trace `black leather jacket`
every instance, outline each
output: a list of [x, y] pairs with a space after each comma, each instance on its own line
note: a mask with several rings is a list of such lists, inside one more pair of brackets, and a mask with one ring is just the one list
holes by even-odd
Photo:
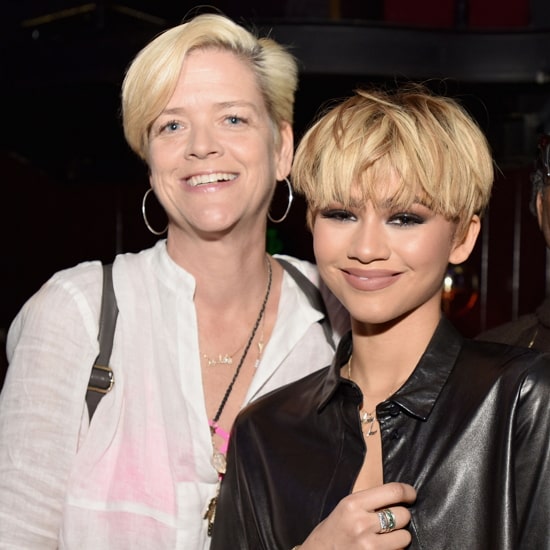
[[[541, 550], [550, 548], [550, 356], [530, 350], [464, 339], [443, 319], [410, 379], [395, 394], [377, 407], [382, 439], [384, 480], [408, 482], [417, 489], [417, 500], [411, 508], [412, 549], [443, 550]], [[342, 498], [351, 492], [366, 452], [357, 411], [361, 398], [359, 387], [340, 376], [340, 368], [352, 353], [350, 336], [341, 341], [333, 365], [270, 394], [245, 409], [235, 423], [229, 451], [228, 468], [220, 493], [211, 550], [262, 549], [288, 549], [303, 542], [314, 527], [330, 513]]]

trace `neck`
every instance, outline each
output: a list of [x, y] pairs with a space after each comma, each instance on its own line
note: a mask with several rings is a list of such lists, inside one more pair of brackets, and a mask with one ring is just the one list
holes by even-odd
[[180, 235], [174, 236], [170, 233], [167, 243], [168, 253], [173, 260], [192, 275], [196, 282], [195, 301], [202, 301], [214, 303], [220, 310], [232, 302], [243, 304], [243, 298], [263, 291], [267, 279], [265, 238], [250, 238], [245, 242], [238, 242], [234, 239], [225, 239], [209, 241], [186, 238]]
[[[365, 330], [365, 326], [352, 319], [352, 328], [353, 348], [352, 371], [353, 380], [360, 386], [364, 394], [383, 400], [400, 387], [412, 373], [426, 349], [439, 321], [440, 315], [425, 318], [422, 322], [416, 318], [403, 319], [389, 327], [378, 327], [376, 331], [371, 325], [370, 330]], [[344, 370], [342, 375], [347, 376]]]

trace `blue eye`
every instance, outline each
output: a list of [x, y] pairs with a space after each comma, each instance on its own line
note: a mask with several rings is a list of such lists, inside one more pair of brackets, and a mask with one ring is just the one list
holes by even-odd
[[181, 124], [179, 122], [175, 121], [170, 121], [162, 126], [160, 129], [161, 132], [174, 132], [180, 129], [181, 128]]
[[246, 119], [243, 118], [237, 115], [232, 115], [227, 117], [226, 118], [226, 119], [230, 125], [238, 125], [246, 122]]

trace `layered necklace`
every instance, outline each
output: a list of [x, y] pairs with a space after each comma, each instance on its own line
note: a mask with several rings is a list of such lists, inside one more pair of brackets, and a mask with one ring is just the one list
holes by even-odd
[[[373, 429], [375, 426], [375, 422], [379, 422], [376, 416], [376, 408], [371, 412], [364, 410], [360, 410], [360, 421], [363, 428], [363, 432], [365, 437], [371, 436], [377, 433], [377, 430]], [[351, 374], [352, 371], [351, 366], [352, 357], [351, 354], [347, 364], [347, 371], [348, 379], [353, 382]], [[385, 399], [389, 398], [400, 386], [402, 384], [399, 384], [389, 393]]]
[[[212, 420], [209, 421], [213, 450], [212, 463], [218, 474], [218, 487], [215, 495], [210, 501], [206, 512], [202, 519], [208, 520], [208, 535], [211, 536], [213, 526], [215, 518], [215, 513], [220, 483], [226, 471], [226, 460], [225, 453], [227, 446], [229, 435], [225, 430], [218, 426], [218, 422], [229, 398], [259, 327], [263, 319], [270, 294], [272, 282], [272, 267], [269, 259], [266, 255], [266, 262], [268, 274], [267, 289], [257, 318], [253, 327], [233, 376], [223, 396], [217, 411]], [[214, 440], [214, 435], [218, 435], [226, 441], [223, 448], [217, 450]], [[259, 345], [260, 355], [263, 348], [263, 340]], [[223, 364], [229, 364], [233, 363], [230, 355], [231, 362], [219, 361]], [[239, 348], [231, 355], [235, 355]]]

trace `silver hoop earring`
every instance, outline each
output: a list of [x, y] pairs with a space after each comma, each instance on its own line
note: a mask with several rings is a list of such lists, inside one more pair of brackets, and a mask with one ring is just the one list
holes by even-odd
[[277, 224], [283, 222], [287, 217], [290, 210], [293, 199], [293, 193], [291, 184], [287, 176], [283, 179], [286, 182], [288, 190], [288, 203], [286, 209], [284, 213], [280, 218], [276, 219], [272, 218], [269, 212], [268, 212], [267, 216], [270, 221]]
[[159, 236], [165, 233], [168, 228], [168, 223], [162, 231], [158, 231], [152, 228], [148, 221], [146, 213], [146, 202], [149, 195], [154, 189], [150, 188], [145, 192], [142, 202], [142, 215], [146, 226], [149, 231], [153, 234]]

